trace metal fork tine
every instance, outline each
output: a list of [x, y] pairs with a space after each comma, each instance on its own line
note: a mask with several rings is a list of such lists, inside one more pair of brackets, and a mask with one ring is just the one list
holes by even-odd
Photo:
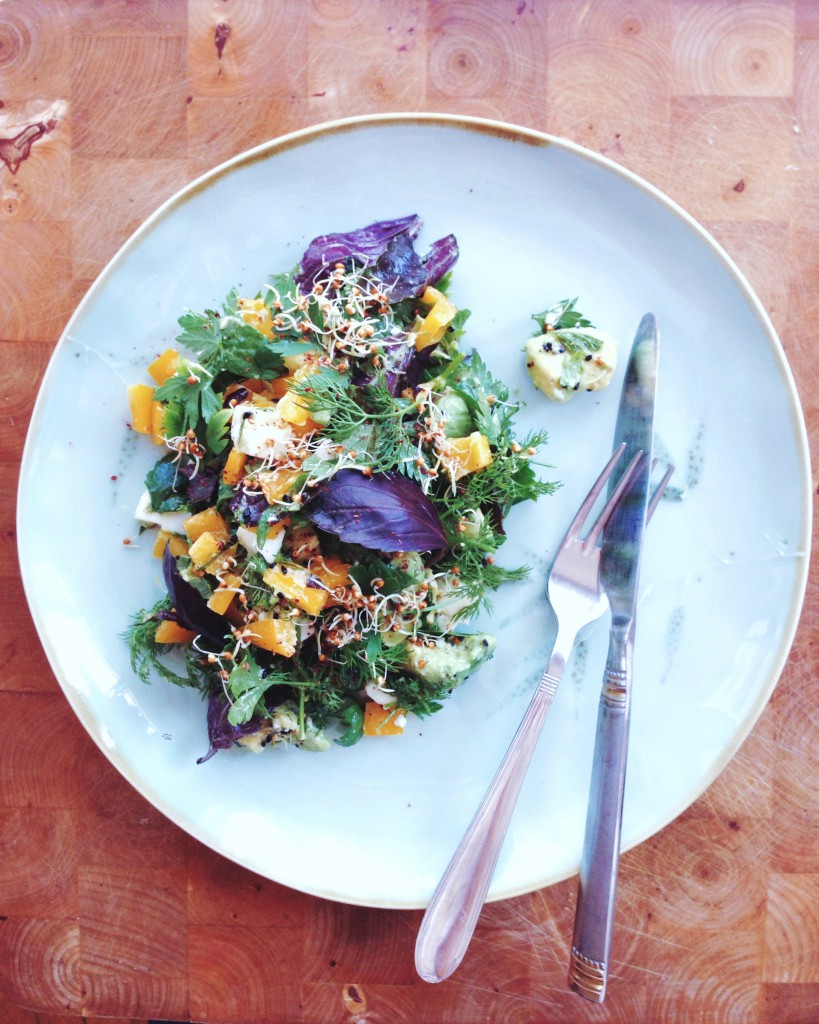
[[[649, 522], [675, 470], [674, 465], [669, 467], [653, 492], [649, 501], [646, 514], [646, 522]], [[656, 459], [652, 465], [656, 465]]]
[[623, 442], [614, 452], [579, 508], [566, 533], [566, 539], [572, 539], [579, 535], [580, 531], [585, 523], [593, 506], [609, 479], [627, 446]]
[[605, 505], [590, 531], [585, 541], [586, 545], [596, 545], [603, 529], [617, 506], [639, 465], [645, 459], [645, 453], [640, 449], [634, 456], [610, 495]]

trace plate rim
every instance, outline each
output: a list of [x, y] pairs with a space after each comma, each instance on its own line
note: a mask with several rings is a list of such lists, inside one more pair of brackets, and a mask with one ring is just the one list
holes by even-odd
[[[24, 500], [35, 445], [62, 350], [111, 276], [130, 253], [166, 217], [191, 198], [239, 168], [333, 134], [390, 125], [415, 125], [466, 130], [541, 147], [554, 147], [617, 175], [674, 215], [710, 249], [733, 278], [766, 337], [786, 389], [792, 427], [801, 471], [801, 529], [794, 557], [799, 559], [778, 649], [756, 699], [715, 762], [681, 802], [623, 846], [623, 854], [660, 832], [703, 795], [744, 744], [768, 703], [787, 662], [800, 622], [811, 562], [813, 498], [807, 429], [795, 379], [783, 346], [769, 316], [744, 273], [711, 233], [671, 197], [642, 177], [605, 156], [563, 137], [506, 121], [451, 113], [419, 112], [389, 112], [332, 119], [286, 133], [242, 151], [194, 178], [156, 207], [113, 254], [78, 303], [57, 340], [40, 383], [28, 425], [20, 466], [16, 506], [17, 554], [24, 594], [39, 640], [60, 689], [88, 735], [125, 780], [176, 826], [211, 850], [266, 878], [259, 866], [215, 843], [207, 831], [167, 804], [165, 797], [144, 781], [129, 760], [104, 742], [100, 721], [80, 692], [64, 679], [60, 659], [45, 629], [26, 565], [25, 546], [28, 531], [21, 529]], [[379, 901], [332, 892], [317, 886], [298, 886], [297, 891], [332, 901], [378, 909], [422, 909], [427, 901], [393, 899]], [[556, 884], [576, 874], [576, 869], [490, 893], [488, 903], [529, 893]]]

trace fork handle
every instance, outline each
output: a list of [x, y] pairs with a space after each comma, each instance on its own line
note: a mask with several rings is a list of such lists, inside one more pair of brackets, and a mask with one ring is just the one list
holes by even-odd
[[446, 979], [461, 962], [484, 904], [491, 880], [524, 777], [568, 658], [557, 645], [506, 754], [469, 827], [451, 860], [429, 903], [418, 934], [415, 953], [416, 969], [423, 980], [434, 983]]
[[617, 882], [630, 712], [630, 692], [633, 622], [624, 630], [612, 630], [611, 638], [599, 708], [585, 835], [581, 862], [576, 912], [569, 971], [569, 986], [585, 998], [594, 1002], [603, 1002], [607, 984]]

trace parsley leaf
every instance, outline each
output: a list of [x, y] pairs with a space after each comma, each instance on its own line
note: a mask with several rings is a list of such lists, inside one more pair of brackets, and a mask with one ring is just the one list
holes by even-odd
[[212, 378], [208, 372], [195, 364], [185, 364], [179, 372], [170, 378], [155, 391], [155, 400], [163, 402], [178, 403], [181, 408], [181, 424], [177, 436], [190, 429], [197, 431], [200, 420], [207, 424], [209, 418], [222, 409], [222, 397], [214, 391]]
[[575, 309], [578, 298], [565, 299], [549, 308], [541, 313], [532, 315], [539, 328], [538, 334], [553, 330], [557, 331], [568, 328], [585, 327], [594, 327], [594, 324]]
[[226, 408], [213, 413], [207, 420], [205, 436], [205, 442], [206, 448], [216, 454], [221, 453], [228, 443], [227, 431], [232, 417], [232, 409]]

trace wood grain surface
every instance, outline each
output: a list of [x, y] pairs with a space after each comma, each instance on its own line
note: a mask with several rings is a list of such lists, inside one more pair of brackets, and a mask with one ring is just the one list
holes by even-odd
[[702, 221], [743, 268], [772, 317], [794, 370], [815, 452], [819, 391], [819, 3], [801, 0], [186, 0], [0, 0], [0, 340], [3, 371], [0, 441], [0, 576], [4, 598], [0, 635], [0, 1005], [1, 1024], [167, 1019], [225, 1024], [468, 1024], [544, 1022], [807, 1024], [819, 1020], [819, 708], [816, 695], [819, 612], [816, 570], [812, 572], [797, 640], [773, 699], [738, 755], [699, 801], [662, 832], [623, 857], [610, 997], [598, 1008], [567, 992], [565, 980], [576, 885], [573, 881], [486, 907], [467, 959], [450, 981], [431, 987], [415, 977], [412, 952], [421, 912], [374, 911], [330, 903], [279, 887], [222, 859], [173, 826], [129, 787], [87, 737], [63, 697], [42, 652], [25, 604], [16, 558], [14, 493], [25, 431], [40, 378], [66, 320], [103, 266], [147, 214], [194, 176], [250, 146], [305, 125], [354, 114], [418, 109], [488, 116], [559, 134], [599, 152], [644, 176]]

